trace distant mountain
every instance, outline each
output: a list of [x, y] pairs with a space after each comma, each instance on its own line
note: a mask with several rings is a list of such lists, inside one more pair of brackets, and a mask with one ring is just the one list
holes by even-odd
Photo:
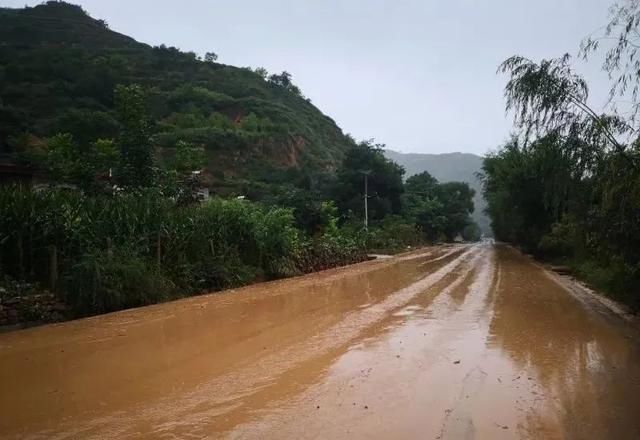
[[474, 200], [475, 206], [473, 217], [485, 235], [491, 235], [490, 221], [484, 212], [486, 205], [481, 193], [481, 183], [476, 174], [481, 171], [483, 157], [477, 155], [466, 153], [423, 154], [419, 153], [402, 153], [391, 150], [385, 150], [386, 156], [405, 168], [407, 177], [426, 171], [441, 182], [460, 181], [468, 183], [476, 192]]

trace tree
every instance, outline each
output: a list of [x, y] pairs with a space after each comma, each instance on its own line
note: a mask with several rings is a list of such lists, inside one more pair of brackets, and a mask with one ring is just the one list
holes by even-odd
[[257, 117], [255, 113], [251, 112], [242, 119], [240, 124], [242, 129], [249, 132], [256, 132], [260, 131], [261, 122], [259, 118]]
[[218, 56], [216, 53], [212, 52], [206, 52], [204, 59], [205, 62], [209, 63], [213, 63], [218, 60]]
[[293, 84], [292, 80], [292, 76], [288, 71], [284, 71], [280, 74], [273, 74], [268, 77], [268, 82], [276, 86], [280, 87], [293, 93], [298, 96], [303, 97], [301, 90], [297, 86]]
[[394, 162], [386, 158], [383, 153], [384, 145], [375, 144], [371, 141], [365, 141], [353, 146], [346, 152], [345, 157], [337, 172], [337, 180], [334, 192], [335, 199], [340, 210], [344, 215], [349, 213], [359, 218], [364, 218], [364, 185], [365, 173], [368, 177], [369, 215], [370, 220], [379, 220], [389, 213], [399, 214], [402, 206], [401, 196], [404, 191], [402, 179], [405, 170]]
[[442, 213], [443, 206], [441, 202], [438, 198], [438, 181], [426, 171], [419, 174], [409, 177], [405, 183], [405, 198], [403, 210], [405, 217], [410, 222], [414, 224], [427, 240], [432, 241], [437, 241], [443, 234], [445, 222], [446, 220]]
[[49, 173], [54, 179], [67, 182], [75, 180], [79, 178], [86, 178], [83, 168], [80, 163], [82, 155], [74, 141], [73, 136], [68, 134], [59, 134], [47, 140], [47, 151], [46, 164]]
[[470, 216], [474, 209], [473, 198], [474, 192], [466, 183], [458, 182], [440, 183], [426, 171], [408, 178], [405, 184], [405, 203], [404, 212], [408, 220], [414, 223], [428, 241], [436, 241], [443, 238], [446, 240], [451, 241], [464, 231], [466, 227], [473, 223]]
[[550, 229], [552, 224], [562, 217], [563, 207], [555, 208], [551, 199], [554, 194], [561, 200], [565, 200], [567, 190], [551, 183], [565, 180], [560, 178], [567, 170], [562, 171], [563, 162], [560, 155], [559, 145], [555, 143], [555, 138], [548, 137], [537, 141], [526, 147], [517, 139], [513, 139], [502, 147], [498, 152], [489, 155], [484, 159], [483, 170], [484, 174], [483, 189], [488, 205], [487, 209], [492, 221], [492, 228], [497, 239], [519, 244], [531, 251], [535, 251], [543, 235]]
[[277, 86], [287, 89], [292, 85], [292, 76], [288, 71], [284, 71], [280, 74], [273, 74], [269, 76], [269, 82]]
[[173, 156], [159, 172], [159, 177], [158, 182], [162, 189], [163, 194], [174, 198], [179, 205], [188, 205], [199, 201], [198, 191], [203, 187], [202, 178], [202, 172], [206, 161], [205, 152], [203, 148], [181, 140], [175, 143]]
[[76, 142], [72, 135], [67, 133], [55, 135], [47, 140], [47, 152], [45, 160], [45, 166], [50, 176], [57, 181], [75, 184], [84, 190], [92, 190], [96, 188], [100, 177], [108, 177], [111, 169], [118, 164], [118, 153], [112, 140], [99, 139], [95, 143], [84, 145]]
[[146, 112], [146, 95], [141, 86], [134, 84], [129, 86], [121, 85], [117, 86], [115, 92], [115, 101], [117, 117], [120, 124], [120, 132], [118, 138], [118, 143], [121, 154], [121, 161], [118, 176], [121, 183], [127, 186], [142, 187], [149, 186], [153, 183], [154, 173], [153, 153], [149, 136], [149, 125]]
[[261, 77], [266, 80], [269, 74], [267, 70], [263, 67], [258, 67], [254, 69], [254, 73], [258, 74]]
[[409, 217], [426, 240], [433, 242], [441, 240], [445, 237], [444, 233], [447, 220], [443, 212], [443, 205], [439, 198], [436, 197], [432, 198], [423, 198], [415, 200], [408, 208]]
[[547, 60], [543, 59], [539, 64], [521, 56], [513, 56], [504, 61], [497, 71], [510, 74], [510, 79], [505, 87], [506, 111], [514, 111], [514, 121], [517, 127], [523, 130], [527, 138], [532, 134], [538, 136], [551, 132], [564, 134], [580, 132], [589, 136], [592, 144], [613, 147], [618, 150], [625, 148], [618, 142], [616, 135], [627, 132], [629, 128], [625, 121], [617, 117], [597, 114], [587, 103], [589, 91], [586, 81], [580, 76], [574, 73], [570, 65], [570, 57], [567, 53], [562, 58]]
[[408, 178], [405, 183], [405, 189], [408, 198], [417, 196], [422, 197], [429, 197], [434, 198], [437, 194], [438, 180], [425, 170], [424, 172], [414, 175]]
[[190, 143], [182, 141], [177, 141], [175, 148], [175, 154], [173, 159], [172, 168], [182, 174], [190, 174], [193, 172], [202, 170], [205, 163], [205, 153], [203, 147], [198, 147]]
[[446, 219], [443, 232], [448, 241], [452, 241], [459, 234], [461, 234], [466, 227], [473, 223], [470, 216], [474, 209], [473, 198], [475, 192], [466, 182], [448, 182], [439, 185], [438, 189], [439, 197], [438, 197], [442, 204], [442, 214]]
[[72, 108], [62, 113], [51, 123], [59, 133], [69, 133], [73, 135], [74, 139], [82, 144], [88, 144], [92, 142], [97, 138], [111, 138], [117, 136], [118, 124], [111, 114], [101, 111], [92, 111], [81, 109]]

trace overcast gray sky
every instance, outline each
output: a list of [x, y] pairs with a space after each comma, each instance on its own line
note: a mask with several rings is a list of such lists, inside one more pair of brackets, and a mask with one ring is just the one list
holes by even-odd
[[[165, 44], [200, 53], [215, 51], [223, 63], [239, 66], [263, 66], [271, 72], [289, 71], [304, 93], [325, 113], [332, 117], [344, 131], [360, 139], [373, 138], [393, 149], [406, 152], [440, 152], [461, 151], [482, 154], [504, 141], [511, 130], [511, 119], [505, 116], [502, 94], [505, 78], [495, 75], [497, 65], [509, 55], [519, 54], [532, 58], [555, 57], [567, 52], [576, 54], [581, 39], [606, 23], [610, 0], [243, 0], [221, 1], [189, 0], [171, 1], [149, 0], [71, 0], [82, 5], [93, 17], [106, 19], [112, 29], [151, 45]], [[607, 77], [599, 72], [599, 63], [595, 60], [586, 66], [578, 66], [590, 81], [594, 107], [601, 107], [606, 95]], [[21, 7], [38, 1], [0, 0], [3, 6]]]

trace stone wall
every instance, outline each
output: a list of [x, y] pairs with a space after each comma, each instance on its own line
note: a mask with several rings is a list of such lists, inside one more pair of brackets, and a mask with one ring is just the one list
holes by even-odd
[[68, 315], [68, 307], [63, 303], [52, 293], [44, 293], [25, 296], [19, 296], [7, 298], [0, 297], [0, 327], [5, 326], [26, 325], [38, 323], [56, 322], [64, 320]]

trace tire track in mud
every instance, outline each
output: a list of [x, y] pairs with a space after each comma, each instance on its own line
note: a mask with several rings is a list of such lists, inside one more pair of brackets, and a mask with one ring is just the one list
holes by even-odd
[[97, 318], [0, 336], [0, 382], [6, 387], [0, 395], [0, 428], [3, 438], [231, 438], [434, 439], [600, 438], [637, 439], [640, 428], [634, 409], [640, 407], [640, 347], [624, 320], [617, 320], [575, 299], [524, 256], [510, 248], [486, 243], [476, 246], [439, 247], [294, 279], [251, 286], [226, 295], [211, 295]]
[[[357, 432], [359, 411], [374, 400], [371, 393], [361, 391], [373, 383], [377, 392], [384, 392], [387, 387], [392, 390], [395, 398], [411, 387], [411, 383], [388, 383], [385, 374], [394, 376], [395, 366], [405, 363], [411, 364], [414, 370], [423, 368], [420, 359], [414, 355], [432, 344], [434, 333], [423, 327], [411, 324], [418, 322], [431, 322], [432, 308], [438, 309], [439, 318], [444, 319], [458, 312], [456, 301], [460, 304], [475, 285], [484, 282], [483, 272], [492, 272], [492, 268], [479, 264], [486, 255], [485, 250], [476, 248], [466, 254], [448, 268], [443, 267], [444, 276], [437, 276], [437, 281], [424, 287], [406, 303], [390, 310], [386, 316], [349, 343], [349, 351], [343, 349], [331, 359], [332, 371], [317, 371], [315, 375], [307, 372], [314, 379], [305, 381], [305, 389], [297, 393], [290, 393], [282, 403], [272, 402], [268, 410], [253, 409], [251, 416], [227, 433], [230, 438], [308, 438], [315, 438], [322, 432], [321, 438], [350, 438], [351, 434], [345, 436], [345, 427], [352, 427]], [[300, 408], [317, 407], [330, 412], [331, 416], [318, 419], [315, 413], [300, 412]], [[382, 344], [386, 347], [379, 354], [371, 345]], [[370, 353], [372, 357], [364, 359], [357, 353]], [[410, 346], [412, 340], [420, 346]], [[411, 332], [413, 337], [404, 338]]]
[[[353, 310], [365, 301], [378, 301], [401, 286], [413, 282], [418, 274], [464, 251], [464, 247], [456, 245], [423, 249], [388, 260], [372, 261], [310, 274], [301, 277], [258, 284], [224, 292], [188, 298], [182, 300], [0, 335], [0, 381], [6, 381], [5, 393], [0, 395], [0, 406], [8, 416], [0, 419], [0, 432], [8, 434], [28, 426], [30, 431], [46, 433], [47, 437], [59, 431], [60, 419], [82, 421], [88, 417], [100, 419], [125, 407], [136, 408], [138, 403], [154, 402], [163, 396], [189, 390], [222, 372], [233, 369], [238, 362], [250, 357], [248, 364], [263, 355], [263, 345], [282, 345], [279, 336], [285, 336], [286, 344], [301, 340], [341, 319], [343, 310]], [[296, 335], [295, 329], [306, 324], [311, 317], [313, 328]], [[373, 285], [376, 291], [368, 292]]]
[[[189, 393], [168, 397], [156, 402], [149, 402], [125, 412], [118, 412], [92, 421], [84, 426], [78, 425], [64, 427], [62, 436], [88, 436], [95, 435], [115, 437], [140, 434], [140, 429], [153, 436], [171, 436], [202, 435], [209, 433], [216, 426], [215, 431], [219, 433], [221, 428], [232, 428], [234, 421], [241, 422], [252, 412], [257, 410], [272, 397], [270, 389], [279, 387], [283, 378], [291, 371], [319, 359], [325, 361], [336, 356], [359, 338], [360, 334], [381, 321], [390, 314], [405, 306], [426, 290], [445, 280], [455, 281], [458, 276], [451, 276], [454, 271], [478, 254], [478, 247], [473, 247], [455, 248], [419, 264], [426, 275], [417, 281], [388, 295], [379, 302], [349, 312], [334, 326], [306, 340], [296, 343], [274, 353], [259, 354], [236, 367], [230, 372], [201, 385]], [[429, 254], [418, 254], [400, 257], [400, 262], [422, 258]], [[48, 431], [45, 435], [55, 438], [55, 432]]]
[[[314, 359], [323, 358], [322, 365], [326, 365], [359, 340], [383, 330], [391, 321], [398, 319], [392, 315], [419, 297], [423, 298], [429, 296], [433, 299], [441, 293], [447, 293], [446, 286], [459, 280], [458, 268], [477, 258], [479, 251], [477, 247], [471, 247], [461, 252], [453, 251], [423, 263], [424, 270], [431, 269], [438, 263], [446, 262], [443, 266], [428, 273], [419, 280], [389, 295], [382, 301], [347, 314], [342, 321], [329, 330], [315, 336], [311, 339], [260, 361], [260, 367], [268, 371], [283, 371], [282, 376], [296, 375], [305, 376], [310, 363], [314, 364]], [[216, 385], [210, 384], [205, 388], [212, 389], [231, 384], [230, 388], [238, 388], [239, 381], [248, 384], [244, 392], [229, 393], [223, 402], [211, 406], [211, 401], [207, 402], [207, 407], [200, 413], [190, 410], [184, 411], [178, 424], [171, 422], [160, 428], [159, 433], [184, 428], [189, 432], [193, 429], [200, 435], [205, 435], [213, 424], [210, 418], [224, 416], [234, 419], [234, 423], [241, 423], [251, 417], [273, 399], [269, 388], [279, 388], [283, 386], [281, 378], [262, 378], [254, 376], [255, 371], [252, 365], [249, 371], [232, 373], [237, 377], [245, 374], [252, 379], [221, 378], [216, 380]], [[297, 390], [290, 390], [286, 397], [303, 390], [304, 386], [300, 386]], [[291, 359], [296, 359], [293, 363], [283, 368], [282, 364]], [[306, 382], [299, 376], [294, 383], [299, 384]], [[230, 417], [228, 413], [235, 410], [241, 413]], [[307, 355], [300, 357], [300, 352]], [[375, 327], [372, 332], [366, 331]], [[313, 378], [318, 374], [310, 374]]]

